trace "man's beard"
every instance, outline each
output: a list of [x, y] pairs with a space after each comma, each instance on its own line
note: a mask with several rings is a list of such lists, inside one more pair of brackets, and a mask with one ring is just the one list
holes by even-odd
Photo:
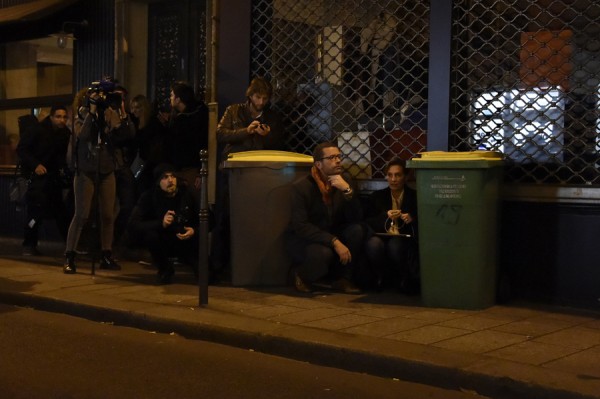
[[174, 196], [177, 192], [177, 185], [174, 184], [172, 185], [167, 186], [165, 191], [168, 196]]
[[259, 112], [260, 113], [264, 111], [265, 106], [263, 105], [258, 106], [254, 103], [251, 101], [250, 100], [251, 107], [255, 112]]

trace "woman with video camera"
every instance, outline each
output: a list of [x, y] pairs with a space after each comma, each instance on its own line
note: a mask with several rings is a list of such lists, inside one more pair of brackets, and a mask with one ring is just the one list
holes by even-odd
[[126, 114], [119, 109], [120, 103], [113, 98], [118, 94], [113, 92], [114, 83], [104, 80], [98, 84], [93, 84], [86, 94], [83, 100], [86, 104], [81, 107], [76, 103], [73, 109], [78, 110], [78, 118], [75, 122], [74, 131], [77, 138], [76, 142], [75, 159], [76, 175], [74, 180], [75, 212], [68, 231], [63, 272], [67, 274], [76, 274], [75, 252], [83, 229], [86, 224], [93, 206], [95, 206], [99, 216], [101, 255], [99, 269], [120, 270], [120, 266], [112, 259], [112, 247], [114, 230], [115, 186], [115, 145], [120, 141], [133, 138], [135, 131]]

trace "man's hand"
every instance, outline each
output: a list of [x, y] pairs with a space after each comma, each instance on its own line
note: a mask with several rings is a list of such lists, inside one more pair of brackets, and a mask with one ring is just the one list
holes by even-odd
[[344, 265], [348, 264], [352, 260], [350, 250], [338, 239], [336, 239], [333, 243], [333, 248], [338, 255], [340, 259], [340, 262]]
[[350, 184], [349, 184], [343, 179], [341, 175], [332, 175], [327, 177], [332, 186], [338, 189], [338, 190], [345, 191], [349, 188], [351, 188]]
[[163, 228], [167, 228], [169, 226], [174, 222], [176, 212], [172, 210], [168, 210], [163, 217], [163, 221], [162, 222]]
[[184, 226], [185, 233], [177, 233], [176, 235], [178, 239], [182, 240], [186, 240], [192, 237], [195, 233], [194, 229], [191, 227]]
[[47, 169], [42, 164], [38, 164], [35, 169], [34, 172], [36, 175], [44, 175], [47, 173]]
[[262, 136], [267, 136], [270, 132], [270, 126], [260, 123], [256, 131], [256, 133], [260, 134]]
[[269, 134], [271, 129], [268, 125], [262, 124], [259, 120], [255, 120], [250, 123], [247, 128], [247, 132], [250, 134], [258, 134], [264, 136], [268, 135]]

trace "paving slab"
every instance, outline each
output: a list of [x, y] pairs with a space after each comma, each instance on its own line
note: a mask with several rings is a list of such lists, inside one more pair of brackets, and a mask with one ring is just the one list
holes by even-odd
[[192, 339], [203, 339], [330, 366], [444, 387], [467, 390], [495, 398], [600, 398], [600, 312], [516, 302], [480, 310], [441, 309], [422, 306], [418, 297], [408, 297], [392, 292], [349, 295], [328, 292], [306, 295], [297, 293], [290, 287], [235, 287], [224, 285], [209, 287], [209, 306], [198, 307], [198, 289], [189, 270], [178, 268], [173, 285], [155, 286], [155, 270], [134, 261], [122, 260], [123, 271], [99, 271], [93, 276], [88, 264], [75, 275], [63, 275], [60, 254], [41, 257], [19, 257], [20, 249], [14, 241], [0, 238], [0, 301], [50, 311], [66, 313], [94, 320], [162, 332], [173, 332]]

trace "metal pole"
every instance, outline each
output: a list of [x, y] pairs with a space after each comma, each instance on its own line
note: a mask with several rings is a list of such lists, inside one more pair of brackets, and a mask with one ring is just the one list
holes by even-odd
[[217, 152], [218, 148], [216, 136], [216, 132], [218, 123], [218, 71], [219, 49], [219, 31], [220, 27], [219, 4], [219, 0], [213, 0], [211, 4], [211, 13], [209, 22], [211, 27], [209, 42], [206, 47], [210, 49], [209, 55], [210, 59], [207, 69], [209, 80], [208, 88], [209, 92], [208, 100], [209, 118], [209, 157], [211, 161], [209, 165], [209, 202], [215, 203], [216, 197], [216, 179], [218, 156]]
[[198, 264], [199, 270], [199, 306], [206, 306], [208, 303], [208, 287], [209, 265], [209, 217], [208, 194], [208, 151], [204, 149], [199, 152], [201, 162], [200, 177], [200, 193], [199, 216], [199, 260]]

